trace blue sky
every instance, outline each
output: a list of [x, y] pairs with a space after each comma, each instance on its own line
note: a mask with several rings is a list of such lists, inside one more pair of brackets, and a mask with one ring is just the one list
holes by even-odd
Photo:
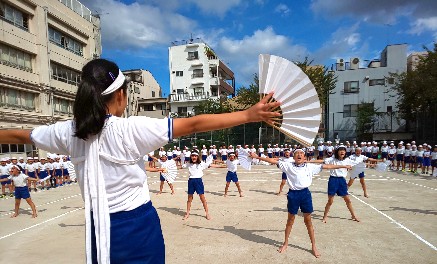
[[103, 53], [102, 57], [115, 61], [122, 70], [142, 68], [150, 71], [163, 89], [163, 94], [168, 95], [169, 89], [168, 49], [172, 41], [189, 39], [191, 34], [195, 37], [200, 37], [214, 49], [219, 56], [235, 73], [237, 87], [251, 83], [253, 74], [258, 71], [258, 54], [267, 53], [281, 56], [291, 60], [302, 60], [307, 56], [317, 64], [330, 65], [340, 58], [358, 57], [362, 60], [377, 58], [387, 44], [408, 43], [408, 51], [422, 51], [424, 45], [430, 48], [437, 39], [437, 1], [433, 0], [414, 1], [408, 0], [319, 0], [285, 1], [263, 0], [222, 0], [216, 1], [200, 0], [84, 0], [82, 2], [95, 13], [101, 14], [101, 22]]

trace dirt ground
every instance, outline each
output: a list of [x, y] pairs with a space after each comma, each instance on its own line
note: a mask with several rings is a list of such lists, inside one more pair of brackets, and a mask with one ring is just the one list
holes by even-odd
[[[311, 253], [311, 246], [302, 215], [296, 216], [287, 251], [281, 254], [276, 251], [283, 241], [286, 218], [286, 195], [275, 196], [280, 183], [281, 174], [275, 166], [254, 166], [250, 172], [239, 167], [238, 175], [245, 197], [240, 198], [233, 182], [228, 197], [223, 197], [226, 169], [208, 169], [204, 175], [205, 193], [212, 219], [208, 221], [204, 216], [204, 210], [197, 195], [193, 201], [192, 214], [188, 220], [182, 220], [186, 208], [187, 172], [183, 169], [175, 183], [176, 195], [171, 195], [168, 186], [164, 186], [164, 194], [156, 195], [159, 188], [159, 178], [157, 173], [149, 173], [149, 184], [152, 200], [160, 215], [166, 246], [166, 263], [362, 263], [437, 263], [437, 178], [396, 172], [381, 173], [371, 169], [366, 171], [366, 180], [370, 197], [364, 198], [359, 180], [350, 189], [352, 204], [361, 222], [353, 222], [342, 198], [336, 197], [326, 224], [321, 221], [327, 198], [328, 171], [324, 171], [314, 178], [311, 188], [314, 206], [313, 221], [318, 249], [322, 255], [318, 260]], [[0, 263], [85, 263], [84, 209], [79, 187], [73, 184], [48, 191], [31, 192], [31, 196], [37, 207], [39, 217], [31, 219], [31, 212], [26, 202], [22, 201], [20, 215], [16, 218], [11, 218], [14, 201], [12, 198], [0, 200]]]

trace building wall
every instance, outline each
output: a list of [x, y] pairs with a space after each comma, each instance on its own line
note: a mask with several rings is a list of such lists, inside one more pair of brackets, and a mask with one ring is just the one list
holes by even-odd
[[422, 58], [427, 56], [429, 52], [425, 51], [423, 52], [412, 52], [407, 58], [407, 71], [415, 71]]
[[139, 69], [137, 70], [126, 70], [122, 72], [130, 79], [128, 91], [128, 106], [126, 110], [126, 116], [136, 115], [149, 116], [149, 117], [160, 118], [167, 116], [167, 99], [162, 97], [162, 91], [160, 86], [152, 74], [152, 73], [146, 70]]
[[[369, 68], [371, 67], [353, 69], [341, 70], [336, 70], [335, 73], [337, 77], [337, 85], [333, 92], [329, 97], [329, 112], [328, 116], [329, 122], [329, 138], [333, 139], [337, 134], [340, 139], [355, 139], [356, 117], [349, 117], [349, 109], [347, 105], [357, 105], [363, 102], [369, 103], [374, 102], [374, 107], [380, 112], [388, 113], [380, 118], [374, 120], [373, 125], [374, 132], [394, 132], [401, 131], [405, 122], [402, 120], [398, 120], [396, 113], [398, 109], [396, 106], [397, 97], [393, 87], [393, 80], [390, 76], [390, 73], [400, 73], [406, 71], [406, 44], [400, 45], [390, 45], [385, 48], [381, 54], [380, 67]], [[358, 85], [358, 90], [345, 88], [345, 82], [350, 82], [355, 80]]]
[[0, 129], [17, 127], [32, 128], [42, 124], [49, 124], [59, 120], [65, 120], [71, 118], [74, 98], [80, 78], [81, 69], [85, 63], [101, 54], [99, 19], [91, 16], [91, 11], [77, 1], [33, 0], [0, 0], [0, 116]]
[[222, 96], [227, 96], [234, 93], [235, 89], [235, 81], [233, 72], [220, 60], [212, 49], [207, 44], [202, 41], [195, 41], [181, 44], [175, 44], [169, 48], [170, 87], [169, 101], [171, 114], [178, 113], [178, 109], [185, 108], [187, 112], [183, 113], [179, 113], [179, 115], [193, 114], [193, 107], [197, 105], [202, 101], [209, 99], [218, 99]]

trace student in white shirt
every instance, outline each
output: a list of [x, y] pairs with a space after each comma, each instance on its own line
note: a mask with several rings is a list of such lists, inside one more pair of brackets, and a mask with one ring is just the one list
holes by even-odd
[[7, 178], [0, 179], [0, 182], [6, 182], [11, 180], [14, 182], [15, 190], [15, 203], [14, 214], [10, 217], [13, 218], [19, 216], [19, 211], [21, 199], [25, 199], [27, 203], [28, 203], [32, 210], [32, 218], [38, 217], [37, 216], [36, 208], [31, 198], [30, 199], [30, 194], [27, 185], [27, 180], [32, 181], [38, 181], [34, 178], [30, 178], [26, 175], [22, 173], [19, 167], [13, 164], [10, 168], [10, 176]]
[[392, 162], [391, 163], [390, 167], [393, 169], [394, 169], [395, 165], [396, 152], [397, 152], [396, 147], [395, 149], [394, 143], [390, 143], [390, 148], [388, 150], [388, 160]]
[[[6, 158], [2, 158], [0, 164], [0, 179], [8, 179], [9, 175], [10, 177], [9, 171], [9, 167], [7, 164], [7, 160]], [[12, 197], [14, 196], [12, 186], [12, 184], [10, 180], [6, 180], [1, 182], [2, 193], [0, 196], [0, 198], [2, 198], [6, 197], [6, 186], [9, 190], [9, 196]]]
[[227, 167], [228, 171], [226, 177], [226, 183], [224, 197], [227, 197], [228, 190], [230, 185], [230, 183], [232, 180], [235, 184], [238, 190], [240, 197], [244, 197], [238, 180], [237, 170], [237, 166], [239, 162], [236, 158], [236, 157], [235, 153], [231, 152], [228, 155], [229, 158], [225, 163]]
[[[356, 148], [354, 154], [348, 158], [356, 164], [360, 163], [364, 163], [366, 161], [375, 162], [376, 164], [377, 160], [377, 159], [372, 158], [368, 158], [367, 156], [362, 155], [362, 151], [361, 148]], [[348, 188], [350, 188], [357, 177], [359, 178], [364, 194], [364, 197], [368, 198], [369, 196], [367, 192], [367, 188], [364, 180], [365, 176], [364, 172], [362, 172], [358, 175], [355, 175], [351, 176], [349, 181], [348, 184]]]
[[429, 172], [429, 167], [431, 164], [431, 150], [430, 145], [426, 145], [425, 148], [423, 155], [423, 159], [422, 174], [428, 174]]
[[53, 153], [69, 154], [76, 166], [78, 181], [85, 201], [86, 227], [86, 254], [88, 262], [141, 263], [165, 263], [164, 242], [158, 216], [150, 201], [150, 196], [142, 157], [147, 153], [165, 144], [174, 137], [178, 137], [195, 133], [227, 128], [249, 122], [272, 122], [272, 118], [281, 115], [271, 111], [281, 103], [276, 102], [269, 103], [272, 94], [265, 97], [258, 103], [247, 110], [231, 113], [208, 115], [200, 115], [188, 118], [172, 119], [156, 119], [140, 116], [132, 116], [128, 118], [121, 118], [127, 105], [127, 81], [116, 64], [104, 59], [94, 59], [84, 65], [73, 109], [73, 120], [61, 121], [49, 126], [41, 126], [31, 130], [0, 130], [0, 144], [33, 144], [37, 147]]
[[162, 172], [165, 172], [165, 168], [164, 167], [162, 167], [171, 162], [175, 162], [173, 159], [169, 160], [168, 161], [167, 156], [165, 153], [160, 157], [159, 161], [156, 157], [152, 156], [152, 158], [156, 161], [158, 161], [161, 167], [162, 168], [153, 168], [156, 170], [147, 170], [149, 171], [153, 171], [160, 172], [160, 189], [158, 193], [156, 194], [158, 195], [162, 194], [164, 183], [165, 182], [167, 182], [171, 190], [171, 194], [174, 195], [175, 191], [174, 190], [173, 184], [165, 179], [162, 175]]
[[[344, 200], [351, 215], [352, 220], [359, 222], [360, 221], [356, 216], [354, 212], [350, 198], [347, 189], [347, 184], [345, 178], [347, 175], [347, 169], [341, 168], [343, 169], [331, 169], [330, 173], [330, 177], [328, 183], [328, 201], [325, 207], [324, 215], [322, 220], [325, 224], [327, 222], [327, 218], [330, 208], [333, 203], [335, 195], [341, 196]], [[335, 152], [334, 157], [325, 159], [325, 164], [340, 165], [356, 165], [348, 158], [346, 158], [346, 149], [344, 146], [340, 146]]]
[[[291, 158], [291, 153], [290, 149], [286, 148], [285, 150], [284, 148], [284, 156], [281, 160], [285, 162], [294, 162], [294, 160], [292, 156]], [[277, 192], [278, 197], [282, 192], [283, 188], [285, 185], [287, 180], [287, 176], [285, 172], [282, 172], [281, 179], [281, 181], [278, 193]]]
[[432, 175], [437, 177], [437, 173], [434, 173], [434, 171], [437, 166], [437, 145], [435, 145], [432, 150], [431, 155], [431, 170], [432, 168], [431, 175]]
[[221, 166], [210, 163], [213, 161], [206, 163], [200, 160], [199, 151], [192, 149], [190, 157], [190, 162], [182, 166], [182, 168], [187, 168], [189, 173], [188, 188], [188, 193], [187, 208], [185, 216], [183, 217], [183, 221], [189, 218], [193, 197], [195, 192], [198, 194], [204, 208], [207, 220], [211, 220], [211, 216], [209, 214], [207, 202], [204, 193], [204, 185], [202, 180], [203, 174], [203, 170], [204, 170], [210, 167], [215, 167], [220, 168]]
[[148, 167], [150, 168], [154, 168], [156, 167], [154, 157], [155, 159], [154, 154], [155, 156], [154, 151], [150, 151], [148, 154], [147, 158], [148, 162]]
[[258, 150], [258, 156], [260, 156], [261, 157], [264, 153], [264, 149], [262, 145], [263, 144], [260, 144]]
[[287, 197], [287, 202], [288, 216], [285, 231], [285, 239], [282, 245], [278, 250], [281, 253], [287, 249], [289, 236], [297, 213], [300, 207], [304, 220], [312, 245], [312, 251], [315, 257], [319, 259], [320, 255], [315, 243], [315, 239], [314, 230], [311, 219], [311, 214], [313, 211], [313, 206], [311, 194], [309, 187], [312, 182], [313, 175], [318, 174], [323, 169], [341, 169], [339, 168], [349, 169], [351, 165], [339, 165], [313, 164], [305, 163], [305, 152], [301, 149], [295, 149], [293, 156], [294, 162], [285, 161], [269, 158], [258, 157], [255, 153], [251, 153], [251, 157], [277, 165], [287, 176], [287, 182], [290, 188]]

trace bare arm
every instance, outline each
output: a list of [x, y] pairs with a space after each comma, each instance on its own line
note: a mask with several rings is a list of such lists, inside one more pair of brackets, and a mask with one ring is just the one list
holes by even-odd
[[279, 102], [269, 103], [269, 99], [274, 95], [271, 93], [247, 110], [232, 113], [214, 114], [208, 114], [200, 115], [188, 118], [178, 118], [173, 120], [173, 137], [178, 137], [191, 134], [197, 132], [202, 132], [209, 131], [231, 127], [246, 123], [264, 121], [270, 123], [272, 118], [281, 115], [276, 112], [271, 111], [281, 104]]
[[215, 168], [227, 168], [227, 166], [225, 165], [212, 164], [208, 167]]
[[8, 129], [4, 130], [0, 130], [0, 143], [3, 144], [33, 144], [33, 143], [30, 138], [30, 135], [32, 130], [12, 129]]
[[350, 165], [337, 165], [327, 164], [323, 164], [322, 167], [324, 169], [338, 169], [345, 168], [349, 170], [349, 168], [350, 170], [352, 166]]
[[151, 168], [147, 167], [146, 170], [146, 171], [153, 172], [166, 172], [166, 169], [164, 168]]
[[278, 164], [278, 159], [274, 158], [268, 158], [260, 157], [254, 153], [251, 153], [248, 155], [252, 158], [258, 159], [264, 161], [268, 162], [272, 164]]

